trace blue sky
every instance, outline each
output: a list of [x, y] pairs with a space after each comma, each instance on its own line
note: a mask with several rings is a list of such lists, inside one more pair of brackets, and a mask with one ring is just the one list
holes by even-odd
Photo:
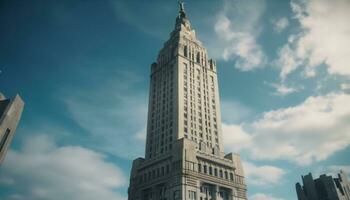
[[[126, 199], [129, 174], [132, 159], [144, 154], [145, 133], [150, 63], [155, 61], [158, 52], [172, 31], [178, 11], [177, 1], [103, 1], [4, 1], [0, 3], [0, 89], [7, 96], [21, 95], [26, 103], [24, 112], [11, 147], [4, 164], [0, 169], [0, 199], [41, 199], [45, 200], [72, 199]], [[302, 175], [312, 171], [316, 177], [322, 173], [335, 173], [341, 168], [350, 173], [350, 26], [348, 22], [350, 5], [348, 0], [327, 1], [271, 0], [189, 1], [184, 6], [197, 36], [207, 48], [210, 55], [217, 60], [225, 147], [226, 152], [234, 151], [241, 154], [247, 178], [249, 200], [289, 200], [296, 199], [294, 184], [300, 181]]]

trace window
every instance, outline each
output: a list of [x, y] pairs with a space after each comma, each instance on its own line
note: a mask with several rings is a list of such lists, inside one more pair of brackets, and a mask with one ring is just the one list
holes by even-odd
[[167, 165], [166, 168], [166, 173], [168, 174], [170, 172], [169, 165]]
[[201, 172], [201, 164], [198, 164], [198, 172]]
[[189, 191], [189, 200], [195, 200], [196, 198], [196, 192], [194, 191]]
[[212, 167], [210, 165], [209, 170], [209, 175], [212, 175]]
[[207, 167], [208, 166], [204, 165], [204, 169], [203, 170], [206, 175], [207, 172]]
[[188, 55], [188, 51], [187, 46], [184, 46], [184, 56], [187, 57]]

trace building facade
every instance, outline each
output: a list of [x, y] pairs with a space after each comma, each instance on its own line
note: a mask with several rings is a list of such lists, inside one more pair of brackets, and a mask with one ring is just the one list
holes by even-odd
[[314, 180], [311, 173], [305, 176], [302, 176], [303, 186], [299, 183], [296, 184], [296, 189], [298, 200], [350, 200], [350, 182], [349, 182], [346, 174], [341, 170], [337, 178], [333, 178], [332, 176], [328, 176], [324, 174], [318, 178]]
[[128, 192], [130, 200], [186, 200], [241, 200], [246, 199], [246, 187], [243, 170], [239, 155], [230, 153], [225, 155], [221, 127], [220, 105], [216, 64], [214, 60], [210, 59], [206, 49], [196, 37], [195, 30], [193, 30], [185, 12], [183, 4], [180, 2], [180, 10], [176, 20], [175, 27], [168, 40], [160, 51], [156, 62], [151, 65], [147, 134], [145, 154], [145, 158], [138, 158], [133, 161]]
[[12, 140], [14, 134], [22, 113], [24, 105], [24, 103], [20, 97], [21, 96], [17, 95], [12, 99], [6, 99], [4, 95], [0, 92], [0, 166], [3, 161], [4, 161], [6, 153]]

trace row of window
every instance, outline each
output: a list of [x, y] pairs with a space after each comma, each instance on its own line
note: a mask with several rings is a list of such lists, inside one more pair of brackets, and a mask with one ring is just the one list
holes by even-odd
[[156, 169], [154, 169], [144, 173], [144, 174], [139, 176], [139, 183], [145, 183], [147, 182], [155, 179], [166, 175], [170, 173], [170, 166], [168, 163], [167, 165], [159, 167]]
[[214, 166], [209, 165], [200, 163], [196, 163], [188, 161], [186, 161], [185, 164], [185, 169], [196, 172], [213, 176], [231, 181], [242, 184], [244, 184], [244, 178], [236, 175], [231, 171], [229, 171], [225, 169]]

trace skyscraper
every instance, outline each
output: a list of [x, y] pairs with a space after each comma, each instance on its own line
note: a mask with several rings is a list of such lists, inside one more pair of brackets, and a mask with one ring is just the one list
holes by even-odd
[[305, 176], [302, 176], [303, 186], [299, 183], [296, 184], [296, 189], [298, 200], [350, 200], [350, 182], [349, 182], [346, 174], [341, 170], [337, 178], [333, 178], [332, 176], [328, 176], [324, 174], [318, 178], [314, 180], [311, 173]]
[[231, 153], [225, 155], [221, 127], [221, 117], [216, 64], [214, 60], [210, 59], [206, 49], [196, 37], [195, 30], [193, 30], [185, 12], [183, 3], [180, 3], [180, 9], [176, 21], [174, 30], [170, 33], [170, 38], [160, 51], [156, 62], [151, 65], [151, 73], [145, 158], [134, 159], [131, 173], [129, 191], [129, 200], [146, 200], [150, 199], [169, 200], [182, 200], [186, 199], [209, 200], [223, 199], [232, 200], [246, 199], [246, 188], [243, 170], [239, 156]]
[[4, 160], [5, 156], [10, 144], [21, 116], [23, 109], [24, 103], [20, 97], [21, 96], [17, 95], [12, 99], [6, 99], [4, 95], [0, 92], [0, 165]]

